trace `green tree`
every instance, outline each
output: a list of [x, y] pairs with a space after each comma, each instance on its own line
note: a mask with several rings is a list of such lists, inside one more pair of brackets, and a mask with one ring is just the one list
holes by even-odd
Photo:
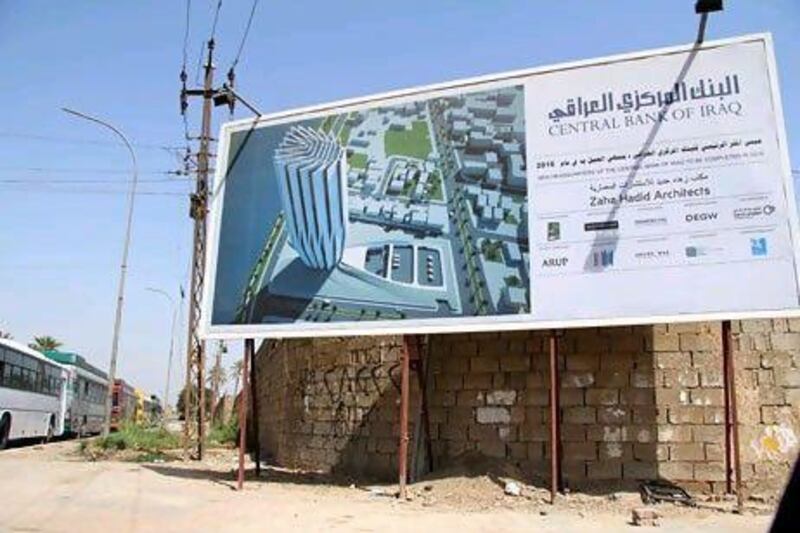
[[62, 346], [62, 343], [53, 337], [49, 336], [39, 336], [34, 338], [34, 342], [28, 345], [29, 347], [40, 352], [50, 351], [55, 350]]

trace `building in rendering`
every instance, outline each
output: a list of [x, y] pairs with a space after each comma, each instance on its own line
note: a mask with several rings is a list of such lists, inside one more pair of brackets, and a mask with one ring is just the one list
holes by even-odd
[[274, 166], [283, 209], [287, 222], [286, 227], [290, 245], [307, 267], [320, 270], [332, 270], [342, 258], [346, 238], [348, 218], [347, 195], [347, 164], [344, 150], [331, 135], [303, 126], [295, 126], [288, 131], [274, 155]]

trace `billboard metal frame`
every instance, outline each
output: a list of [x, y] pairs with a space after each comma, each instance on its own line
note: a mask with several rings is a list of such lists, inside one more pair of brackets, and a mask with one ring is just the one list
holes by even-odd
[[211, 325], [211, 320], [221, 222], [230, 139], [232, 134], [262, 127], [321, 117], [333, 113], [343, 113], [360, 110], [377, 104], [396, 105], [418, 100], [422, 96], [433, 98], [446, 96], [469, 89], [491, 90], [538, 75], [582, 68], [706, 50], [744, 43], [761, 43], [765, 48], [766, 64], [776, 128], [783, 191], [787, 202], [789, 227], [794, 255], [795, 283], [800, 282], [800, 227], [795, 199], [773, 41], [770, 33], [758, 33], [738, 37], [648, 50], [506, 72], [417, 87], [289, 110], [225, 123], [220, 128], [219, 156], [211, 195], [206, 269], [207, 279], [204, 291], [201, 336], [211, 339], [273, 338], [419, 334], [519, 330], [533, 330], [640, 325], [664, 323], [800, 317], [800, 307], [753, 311], [688, 313], [609, 318], [596, 318], [561, 320], [535, 320], [531, 313], [516, 315], [387, 320], [357, 322]]

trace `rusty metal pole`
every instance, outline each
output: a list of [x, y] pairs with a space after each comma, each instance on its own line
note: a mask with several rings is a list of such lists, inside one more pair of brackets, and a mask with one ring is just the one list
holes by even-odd
[[[252, 443], [254, 447], [254, 457], [256, 477], [260, 476], [261, 470], [261, 466], [259, 424], [259, 414], [257, 394], [257, 389], [256, 352], [254, 348], [250, 350], [251, 354], [250, 369], [250, 388], [251, 410], [253, 433], [253, 438]], [[267, 351], [269, 348], [269, 341], [262, 344]], [[268, 355], [265, 352], [265, 357]]]
[[733, 494], [733, 458], [731, 437], [732, 433], [730, 392], [729, 345], [727, 330], [726, 321], [722, 321], [721, 341], [722, 339], [722, 357], [724, 409], [724, 415], [725, 437], [724, 441], [726, 494]]
[[253, 339], [246, 339], [245, 344], [243, 358], [243, 364], [241, 380], [242, 384], [239, 406], [239, 434], [238, 467], [237, 489], [242, 491], [244, 482], [246, 437], [246, 416], [248, 393], [248, 364], [254, 350], [254, 343]]
[[559, 397], [558, 347], [558, 339], [556, 331], [552, 330], [549, 336], [549, 356], [550, 378], [550, 395], [549, 399], [550, 407], [550, 437], [551, 459], [551, 504], [555, 503], [556, 496], [561, 484], [560, 422], [559, 411], [560, 404]]
[[[734, 480], [738, 511], [742, 512], [744, 506], [741, 479], [741, 467], [737, 404], [735, 386], [735, 366], [732, 354], [732, 343], [731, 322], [727, 320], [722, 322], [722, 346], [725, 376], [724, 376], [726, 404], [726, 444], [730, 443], [729, 452], [725, 454], [728, 459], [732, 456]], [[730, 483], [729, 477], [725, 477], [729, 487]], [[730, 462], [726, 466], [729, 472]]]
[[408, 445], [409, 441], [408, 428], [409, 394], [410, 353], [412, 340], [409, 335], [404, 335], [401, 366], [401, 391], [400, 414], [398, 461], [399, 491], [399, 498], [405, 501], [406, 495], [407, 472], [408, 458]]

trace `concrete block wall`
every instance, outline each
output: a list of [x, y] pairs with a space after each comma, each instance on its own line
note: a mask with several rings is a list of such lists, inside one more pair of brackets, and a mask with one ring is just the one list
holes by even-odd
[[[632, 485], [644, 479], [666, 478], [698, 491], [724, 491], [724, 405], [719, 322], [669, 325], [568, 330], [559, 340], [561, 438], [565, 481], [575, 488]], [[278, 464], [391, 480], [396, 476], [396, 459], [401, 339], [394, 336], [282, 341], [268, 356], [261, 349], [257, 361], [262, 451]], [[465, 453], [478, 453], [514, 463], [535, 479], [545, 480], [549, 471], [549, 378], [547, 336], [541, 332], [509, 332], [429, 336], [429, 375], [426, 385], [429, 401], [434, 469], [448, 466]], [[797, 453], [800, 430], [800, 321], [765, 320], [733, 323], [734, 349], [744, 480], [749, 491], [772, 494], [779, 490]], [[411, 422], [415, 421], [420, 392], [412, 373]]]

